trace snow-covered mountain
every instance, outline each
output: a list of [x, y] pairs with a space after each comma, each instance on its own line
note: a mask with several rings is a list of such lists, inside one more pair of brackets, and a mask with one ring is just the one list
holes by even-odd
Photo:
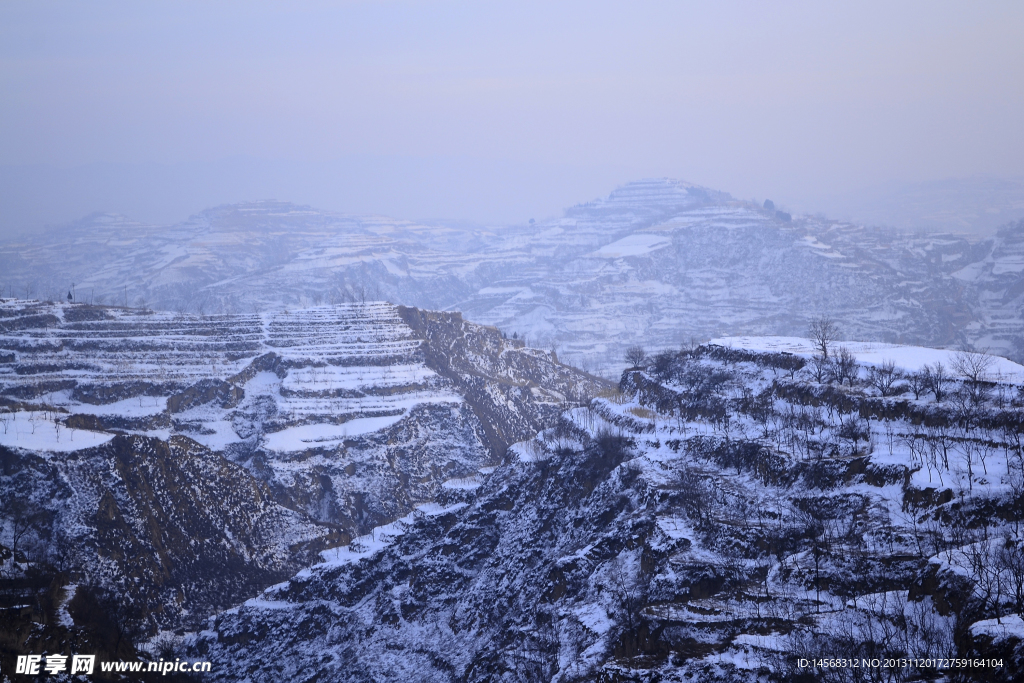
[[805, 334], [808, 321], [825, 312], [840, 321], [846, 338], [943, 346], [974, 345], [1019, 358], [1024, 329], [1016, 283], [1020, 276], [1015, 248], [1024, 225], [1007, 225], [995, 240], [981, 241], [953, 234], [902, 234], [809, 216], [791, 216], [705, 188], [663, 178], [626, 184], [604, 199], [567, 209], [561, 217], [526, 225], [483, 228], [337, 215], [279, 202], [261, 202], [211, 209], [171, 227], [142, 226], [118, 216], [97, 215], [71, 226], [0, 245], [0, 283], [9, 295], [64, 299], [73, 282], [78, 300], [206, 314], [274, 311], [320, 303], [382, 299], [409, 306], [462, 311], [467, 318], [528, 339], [535, 346], [557, 350], [563, 359], [612, 377], [620, 370], [623, 349], [638, 342], [651, 350], [673, 348], [690, 340], [742, 334]]
[[[0, 301], [0, 666], [22, 653], [95, 652], [103, 659], [209, 660], [215, 680], [434, 681], [566, 681], [803, 680], [835, 671], [797, 661], [841, 652], [858, 659], [927, 657], [992, 662], [975, 679], [1008, 681], [1024, 662], [1021, 520], [1024, 516], [1024, 366], [982, 355], [877, 343], [835, 344], [824, 360], [806, 339], [738, 337], [658, 354], [622, 374], [618, 389], [462, 316], [374, 302], [207, 316], [97, 306]], [[913, 666], [898, 664], [899, 676], [914, 676]]]
[[967, 326], [966, 336], [979, 340], [978, 345], [1004, 349], [1006, 355], [1018, 359], [1024, 358], [1024, 335], [1020, 332], [1024, 315], [1024, 220], [1004, 226], [999, 230], [994, 238], [986, 243], [979, 259], [955, 271], [953, 275], [976, 300], [977, 315]]
[[274, 312], [201, 317], [96, 306], [0, 300], [0, 605], [37, 601], [36, 607], [21, 613], [7, 612], [15, 642], [0, 641], [0, 655], [75, 637], [96, 639], [110, 624], [89, 625], [87, 613], [108, 610], [138, 632], [200, 625], [208, 614], [231, 606], [307, 566], [321, 549], [338, 545], [445, 496], [458, 496], [464, 484], [500, 462], [510, 445], [538, 433], [569, 406], [583, 404], [610, 384], [560, 363], [546, 351], [532, 349], [452, 313], [435, 313], [373, 302]]
[[[712, 345], [658, 355], [646, 369], [623, 373], [622, 393], [564, 413], [559, 423], [515, 447], [494, 472], [472, 483], [473, 497], [442, 503], [376, 530], [347, 547], [321, 553], [321, 562], [216, 618], [188, 640], [189, 657], [213, 660], [216, 680], [443, 681], [837, 681], [876, 680], [909, 680], [955, 674], [964, 680], [1017, 681], [1024, 659], [1024, 539], [1019, 531], [1024, 502], [1024, 456], [1020, 444], [1023, 367], [1004, 362], [1002, 382], [988, 377], [942, 379], [937, 364], [994, 360], [934, 351], [928, 369], [887, 385], [874, 350], [911, 368], [917, 356], [913, 348], [857, 349], [874, 365], [851, 367], [851, 375], [816, 378], [813, 365], [792, 352], [756, 350], [759, 340], [747, 338], [743, 349]], [[789, 340], [790, 348], [810, 347], [808, 340]], [[926, 373], [932, 384], [913, 384]]]

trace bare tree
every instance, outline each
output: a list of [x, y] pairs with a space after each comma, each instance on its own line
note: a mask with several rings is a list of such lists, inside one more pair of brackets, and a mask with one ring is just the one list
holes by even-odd
[[913, 393], [916, 399], [920, 399], [921, 395], [929, 388], [927, 370], [923, 370], [916, 372], [906, 373], [905, 378], [910, 389]]
[[773, 386], [769, 386], [761, 392], [755, 395], [749, 389], [745, 389], [742, 404], [742, 409], [749, 414], [762, 429], [764, 439], [768, 439], [771, 433], [770, 424], [776, 415]]
[[823, 382], [830, 371], [831, 364], [825, 356], [816, 353], [811, 359], [810, 368], [815, 381], [819, 383]]
[[979, 405], [988, 397], [989, 387], [985, 384], [989, 377], [990, 370], [996, 360], [992, 356], [963, 351], [955, 354], [951, 363], [953, 370], [965, 379], [965, 387], [970, 399], [975, 405]]
[[123, 656], [132, 650], [139, 638], [144, 633], [145, 617], [142, 607], [119, 595], [109, 588], [87, 584], [79, 586], [66, 608], [76, 623], [83, 623], [87, 628], [101, 637], [104, 648], [113, 657]]
[[868, 380], [872, 387], [876, 388], [884, 398], [895, 395], [900, 392], [897, 383], [902, 377], [902, 374], [895, 366], [894, 360], [885, 360], [881, 365], [870, 368]]
[[927, 377], [928, 387], [932, 392], [937, 402], [941, 402], [946, 392], [946, 388], [951, 380], [944, 366], [941, 362], [937, 361], [934, 365], [924, 365], [924, 371]]
[[609, 590], [614, 599], [615, 617], [623, 631], [623, 644], [631, 656], [637, 653], [639, 628], [642, 618], [641, 612], [647, 603], [650, 580], [642, 571], [633, 571], [633, 565], [621, 554], [609, 562], [607, 573]]
[[999, 566], [999, 571], [1004, 572], [1008, 578], [1010, 596], [1014, 601], [1016, 610], [1024, 613], [1024, 544], [1019, 538], [1006, 534], [1002, 544], [997, 550], [997, 562]]
[[628, 347], [625, 353], [625, 359], [632, 369], [638, 369], [643, 366], [647, 359], [646, 351], [639, 344]]
[[986, 381], [990, 370], [995, 360], [992, 356], [981, 354], [961, 351], [956, 353], [951, 362], [952, 369], [963, 378], [972, 382], [979, 382]]
[[42, 516], [43, 512], [34, 502], [26, 498], [20, 497], [13, 493], [9, 493], [0, 498], [0, 509], [3, 509], [10, 520], [9, 547], [11, 554], [11, 565], [7, 572], [12, 576], [16, 573], [19, 553], [19, 545], [37, 526]]
[[831, 345], [839, 338], [839, 329], [835, 322], [829, 317], [824, 315], [810, 322], [809, 331], [810, 337], [814, 343], [817, 350], [826, 358], [828, 358]]
[[847, 381], [852, 387], [854, 379], [857, 377], [857, 370], [856, 359], [852, 352], [845, 346], [841, 346], [836, 353], [834, 353], [830, 364], [829, 373], [836, 382], [841, 385]]

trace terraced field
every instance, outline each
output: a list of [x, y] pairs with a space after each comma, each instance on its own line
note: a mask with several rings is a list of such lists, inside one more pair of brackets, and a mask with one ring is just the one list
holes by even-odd
[[[423, 339], [404, 322], [397, 307], [383, 303], [347, 304], [281, 312], [200, 317], [120, 308], [32, 303], [6, 299], [0, 306], [0, 399], [5, 407], [0, 445], [28, 450], [69, 452], [105, 443], [118, 433], [162, 439], [182, 435], [245, 466], [273, 488], [285, 503], [316, 520], [357, 531], [407, 513], [413, 506], [433, 499], [444, 480], [472, 475], [501, 456], [504, 446], [482, 425], [478, 413], [489, 409], [467, 403], [459, 388], [459, 372], [444, 377], [428, 366]], [[567, 371], [542, 352], [532, 352], [486, 328], [471, 327], [492, 340], [488, 353], [525, 358]], [[553, 412], [567, 399], [563, 391], [546, 394], [533, 388], [511, 412], [529, 414], [546, 403]], [[498, 382], [522, 394], [515, 370], [489, 368]], [[511, 414], [500, 421], [516, 422]]]
[[[465, 499], [513, 444], [540, 431], [567, 406], [581, 404], [606, 387], [606, 383], [560, 363], [552, 355], [504, 338], [497, 330], [467, 323], [458, 314], [425, 312], [384, 303], [353, 303], [271, 313], [201, 316], [135, 309], [0, 299], [0, 658], [77, 643], [111, 657], [134, 657], [131, 643], [165, 629], [199, 626], [213, 612], [231, 607], [315, 561], [318, 553], [435, 504]], [[130, 626], [130, 638], [110, 637]]]

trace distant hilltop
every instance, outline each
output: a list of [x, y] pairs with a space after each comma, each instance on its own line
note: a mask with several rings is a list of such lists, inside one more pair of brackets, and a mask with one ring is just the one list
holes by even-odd
[[638, 343], [655, 350], [725, 335], [803, 335], [810, 320], [826, 312], [841, 322], [848, 338], [947, 347], [975, 347], [1020, 360], [1024, 357], [1024, 229], [1020, 222], [1007, 224], [991, 240], [946, 233], [910, 234], [793, 213], [771, 202], [756, 203], [683, 181], [661, 178], [627, 183], [603, 198], [567, 209], [561, 216], [513, 226], [482, 228], [467, 225], [336, 214], [276, 200], [213, 207], [173, 226], [145, 226], [118, 215], [93, 215], [68, 227], [0, 244], [0, 283], [6, 296], [99, 303], [194, 314], [257, 312], [320, 304], [379, 300], [437, 310], [457, 310], [473, 321], [498, 327], [592, 371], [615, 376], [625, 348]]

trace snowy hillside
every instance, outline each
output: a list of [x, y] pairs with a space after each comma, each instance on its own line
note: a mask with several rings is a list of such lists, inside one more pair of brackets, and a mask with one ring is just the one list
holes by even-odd
[[[250, 681], [296, 680], [312, 674], [330, 681], [743, 681], [862, 680], [863, 671], [813, 662], [824, 657], [895, 660], [876, 680], [1016, 680], [1024, 660], [1024, 635], [1017, 626], [1024, 611], [1024, 541], [1019, 528], [1024, 508], [1024, 456], [1020, 442], [1024, 396], [1021, 383], [944, 378], [915, 393], [909, 377], [898, 375], [894, 391], [875, 388], [871, 366], [817, 380], [809, 363], [791, 354], [707, 346], [657, 355], [646, 369], [623, 373], [623, 392], [565, 412], [559, 424], [516, 446], [497, 470], [475, 481], [473, 497], [423, 509], [344, 548], [321, 553], [321, 562], [216, 618], [186, 641], [189, 656], [213, 659], [227, 681], [241, 668]], [[973, 664], [935, 663], [967, 657]]]
[[37, 645], [99, 635], [112, 626], [84, 621], [83, 614], [105, 610], [133, 627], [125, 648], [140, 634], [202, 623], [208, 613], [231, 606], [308, 565], [320, 550], [344, 543], [442, 497], [457, 496], [461, 485], [500, 461], [509, 445], [535, 434], [568, 407], [585, 403], [609, 384], [560, 363], [549, 355], [449, 313], [433, 313], [381, 303], [345, 304], [254, 314], [204, 316], [96, 306], [0, 300], [0, 607], [32, 597], [39, 605], [25, 612], [10, 612], [15, 644], [0, 639], [0, 654], [21, 650], [30, 634]]
[[568, 210], [562, 219], [503, 238], [506, 249], [521, 248], [534, 266], [500, 274], [488, 287], [453, 305], [469, 317], [560, 347], [563, 356], [584, 367], [594, 366], [606, 373], [618, 372], [624, 348], [637, 343], [651, 350], [677, 347], [681, 343], [729, 334], [800, 334], [806, 331], [808, 321], [826, 310], [843, 322], [845, 335], [885, 341], [919, 340], [934, 345], [951, 344], [972, 313], [963, 292], [946, 277], [953, 264], [971, 260], [972, 248], [966, 241], [937, 236], [919, 240], [889, 236], [854, 226], [806, 216], [791, 220], [757, 206], [685, 184], [658, 180], [631, 184], [604, 200]]
[[[1018, 527], [1024, 515], [1024, 378], [1017, 364], [990, 356], [880, 343], [836, 343], [825, 360], [802, 338], [721, 337], [712, 344], [656, 354], [622, 376], [618, 389], [459, 315], [372, 302], [208, 316], [109, 307], [0, 301], [0, 654], [76, 649], [123, 660], [154, 655], [211, 660], [214, 679], [367, 681], [801, 680], [827, 671], [796, 667], [797, 658], [840, 652], [867, 658], [928, 656], [1001, 662], [965, 679], [1007, 681], [1024, 661], [1024, 644], [1014, 628], [1023, 612], [1024, 541]], [[614, 249], [643, 250], [659, 242], [632, 238]], [[916, 672], [901, 664], [892, 675], [909, 679]]]
[[[919, 372], [927, 365], [941, 364], [947, 368], [953, 368], [962, 354], [985, 366], [986, 374], [994, 380], [1024, 384], [1024, 366], [1004, 358], [986, 354], [962, 352], [916, 346], [872, 342], [842, 341], [835, 344], [850, 351], [858, 363], [865, 366], [878, 366], [890, 361], [900, 370], [908, 372]], [[818, 353], [813, 340], [797, 337], [725, 337], [710, 340], [709, 344], [731, 348], [774, 353], [788, 353], [808, 359]]]
[[808, 321], [825, 312], [842, 321], [847, 338], [953, 347], [966, 342], [1020, 359], [1019, 339], [1024, 338], [1018, 270], [1020, 225], [1006, 227], [994, 241], [973, 242], [959, 235], [894, 233], [810, 216], [792, 216], [704, 188], [664, 178], [628, 183], [603, 199], [567, 209], [562, 216], [528, 225], [482, 228], [331, 214], [278, 201], [213, 208], [171, 227], [142, 226], [118, 216], [99, 216], [15, 243], [0, 244], [0, 283], [8, 295], [65, 299], [72, 282], [79, 301], [141, 306], [193, 314], [254, 313], [326, 303], [384, 299], [404, 305], [461, 311], [471, 321], [494, 325], [541, 348], [554, 349], [574, 364], [615, 377], [624, 348], [639, 342], [650, 350], [678, 347], [679, 343], [728, 335], [805, 334]]
[[980, 346], [1008, 349], [1018, 359], [1024, 358], [1024, 337], [1019, 333], [1024, 309], [1024, 220], [1002, 226], [992, 241], [987, 242], [984, 257], [956, 271], [953, 276], [971, 290], [978, 301], [976, 320], [968, 326], [968, 336], [979, 340]]

